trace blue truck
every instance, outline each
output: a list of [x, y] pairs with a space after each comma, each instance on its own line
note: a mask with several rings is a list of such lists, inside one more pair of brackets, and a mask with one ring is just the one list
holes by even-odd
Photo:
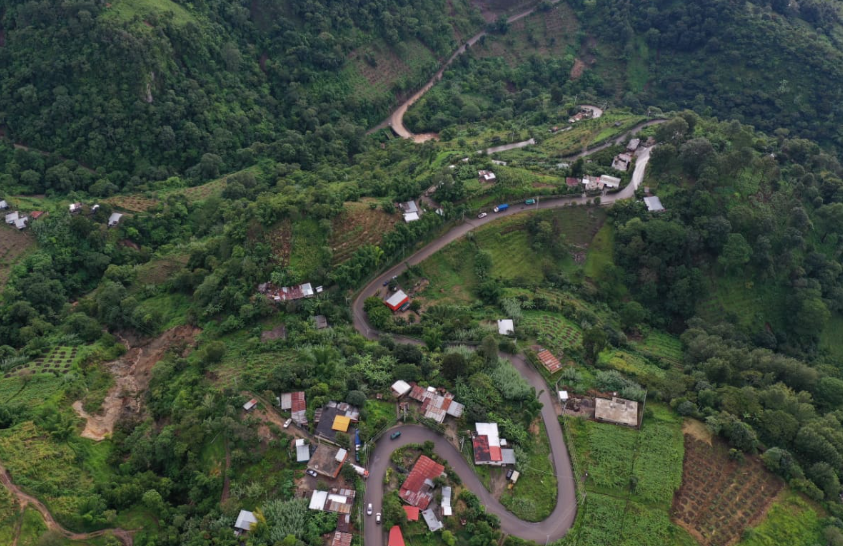
[[502, 204], [495, 207], [493, 208], [494, 212], [501, 212], [506, 210], [509, 208], [509, 204]]

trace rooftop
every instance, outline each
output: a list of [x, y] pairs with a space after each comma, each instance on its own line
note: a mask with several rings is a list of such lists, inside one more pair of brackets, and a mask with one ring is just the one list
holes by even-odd
[[553, 373], [561, 369], [562, 365], [560, 361], [547, 349], [543, 349], [536, 353], [538, 359], [546, 369], [548, 372]]
[[422, 455], [418, 460], [400, 488], [399, 495], [404, 501], [411, 505], [425, 510], [433, 498], [432, 491], [432, 487], [426, 482], [431, 481], [440, 476], [444, 473], [444, 466], [435, 462], [426, 456]]
[[638, 402], [614, 397], [610, 400], [601, 398], [595, 398], [595, 419], [602, 421], [634, 427], [638, 425]]
[[419, 517], [419, 513], [420, 511], [418, 507], [412, 506], [402, 506], [406, 514], [408, 521], [418, 521]]
[[350, 546], [353, 538], [353, 534], [345, 532], [336, 531], [332, 537], [331, 546]]
[[398, 290], [385, 300], [385, 303], [389, 306], [395, 308], [399, 306], [404, 300], [408, 299], [408, 297], [402, 290]]
[[323, 315], [315, 315], [314, 318], [314, 322], [316, 329], [324, 329], [328, 327], [328, 323], [327, 318]]
[[430, 509], [422, 511], [422, 515], [428, 527], [430, 532], [434, 532], [439, 530], [444, 527], [441, 521], [439, 521], [434, 512]]
[[[317, 410], [314, 416], [316, 423], [316, 434], [332, 442], [335, 440], [337, 432], [346, 432], [350, 423], [359, 421], [359, 410], [355, 407], [343, 402], [339, 403], [331, 401], [324, 407]], [[338, 416], [344, 417], [348, 419], [348, 425], [345, 430], [335, 428], [335, 424], [341, 427], [345, 421], [341, 418], [338, 424], [336, 420]]]
[[648, 211], [653, 212], [660, 212], [665, 210], [665, 209], [660, 201], [659, 197], [655, 196], [648, 197], [644, 197], [644, 201], [647, 207]]
[[347, 457], [347, 451], [328, 444], [319, 444], [308, 462], [308, 468], [327, 477], [336, 478], [338, 475], [343, 463]]
[[464, 405], [459, 403], [454, 400], [454, 395], [448, 392], [443, 389], [439, 390], [433, 387], [426, 388], [413, 384], [409, 393], [409, 397], [422, 403], [421, 409], [425, 417], [432, 419], [440, 423], [444, 422], [445, 417], [448, 415], [458, 418], [461, 416], [464, 410]]
[[387, 546], [405, 546], [405, 543], [400, 527], [395, 524], [389, 531], [389, 535], [388, 542]]
[[411, 386], [406, 382], [402, 380], [398, 380], [392, 385], [391, 389], [394, 395], [400, 397], [406, 394], [411, 391]]
[[507, 335], [514, 334], [514, 323], [512, 319], [502, 319], [497, 321], [498, 329], [500, 335]]
[[309, 509], [314, 510], [339, 513], [340, 514], [350, 514], [354, 501], [356, 491], [351, 489], [339, 489], [335, 488], [328, 491], [313, 490], [309, 505]]
[[253, 524], [257, 523], [257, 519], [251, 511], [241, 510], [236, 520], [234, 527], [239, 530], [244, 531], [249, 531]]

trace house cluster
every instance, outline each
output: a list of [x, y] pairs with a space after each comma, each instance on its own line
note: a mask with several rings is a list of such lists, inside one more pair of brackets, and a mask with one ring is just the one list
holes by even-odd
[[414, 383], [409, 383], [399, 380], [392, 385], [391, 390], [398, 399], [406, 395], [410, 398], [421, 403], [421, 410], [425, 418], [431, 419], [441, 424], [447, 416], [458, 418], [464, 413], [465, 405], [454, 401], [454, 395], [443, 389], [438, 389], [434, 387], [421, 387]]
[[585, 119], [591, 119], [594, 114], [594, 110], [589, 107], [582, 107], [580, 111], [569, 119], [568, 122], [572, 124]]
[[421, 215], [421, 211], [417, 205], [415, 201], [412, 200], [405, 203], [401, 203], [397, 206], [402, 212], [405, 223], [415, 222], [419, 220]]
[[314, 289], [310, 283], [304, 283], [298, 286], [286, 287], [276, 287], [271, 282], [263, 283], [258, 286], [258, 292], [264, 295], [272, 301], [276, 303], [291, 301], [312, 297], [323, 291], [323, 287], [319, 286]]
[[291, 393], [284, 393], [279, 398], [279, 405], [282, 410], [290, 411], [293, 422], [300, 426], [307, 425], [305, 392], [293, 392]]
[[19, 230], [24, 230], [28, 225], [29, 220], [30, 222], [30, 217], [16, 211], [5, 215], [6, 224], [13, 226]]
[[[423, 455], [417, 461], [400, 488], [399, 497], [410, 506], [405, 508], [409, 521], [417, 521], [420, 514], [431, 532], [441, 530], [444, 526], [434, 510], [430, 506], [434, 498], [433, 491], [436, 486], [435, 480], [444, 474], [444, 466]], [[446, 515], [444, 507], [442, 511], [443, 516], [452, 514], [451, 505], [451, 493], [449, 487], [448, 492], [447, 503], [448, 509]], [[445, 488], [443, 488], [443, 506], [445, 502]]]
[[329, 491], [314, 490], [310, 500], [309, 509], [340, 514], [350, 514], [356, 494], [354, 489], [334, 488]]
[[476, 430], [472, 434], [472, 439], [475, 463], [477, 465], [485, 465], [498, 466], [513, 465], [516, 463], [514, 450], [507, 447], [508, 442], [500, 437], [497, 423], [475, 423]]
[[619, 171], [626, 172], [631, 164], [633, 155], [640, 145], [640, 139], [634, 138], [628, 144], [625, 152], [619, 154], [614, 157], [612, 165], [612, 168]]
[[585, 191], [601, 191], [605, 189], [616, 189], [620, 188], [621, 179], [613, 176], [607, 175], [596, 176], [586, 175], [582, 179], [573, 177], [566, 177], [566, 185], [570, 188], [574, 188], [582, 186]]

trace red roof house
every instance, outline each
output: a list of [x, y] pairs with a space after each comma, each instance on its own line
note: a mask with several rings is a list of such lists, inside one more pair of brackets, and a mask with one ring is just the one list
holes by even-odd
[[443, 465], [437, 463], [423, 454], [418, 460], [400, 488], [399, 495], [405, 502], [422, 510], [426, 510], [433, 497], [432, 491], [434, 487], [433, 480], [443, 474], [445, 469]]
[[389, 530], [388, 546], [405, 546], [405, 542], [401, 531], [399, 526], [395, 525]]
[[407, 521], [418, 521], [420, 511], [418, 507], [412, 506], [404, 506], [403, 508], [405, 512], [407, 517]]
[[403, 291], [399, 290], [386, 299], [385, 303], [392, 311], [396, 311], [404, 305], [409, 302], [409, 298]]

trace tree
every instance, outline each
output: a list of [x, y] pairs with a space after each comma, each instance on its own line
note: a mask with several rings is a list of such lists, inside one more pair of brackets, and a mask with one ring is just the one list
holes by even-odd
[[620, 313], [621, 323], [624, 329], [627, 330], [635, 329], [645, 320], [647, 313], [643, 306], [637, 302], [633, 301], [625, 303]]
[[843, 380], [832, 377], [823, 377], [818, 382], [814, 394], [817, 401], [828, 409], [835, 409], [843, 405]]
[[406, 513], [403, 509], [401, 501], [396, 492], [392, 492], [384, 497], [382, 515], [385, 528], [390, 528], [394, 525], [404, 525], [406, 522]]
[[840, 493], [841, 486], [837, 475], [833, 468], [827, 462], [819, 462], [808, 468], [806, 473], [809, 479], [823, 491], [826, 499], [836, 499]]
[[595, 362], [598, 355], [607, 345], [608, 338], [604, 330], [597, 325], [586, 330], [583, 335], [582, 344], [586, 354], [586, 358], [593, 363]]
[[346, 398], [346, 402], [351, 405], [360, 408], [364, 407], [367, 400], [366, 394], [361, 391], [357, 390], [353, 390], [348, 393]]
[[483, 356], [487, 367], [497, 363], [499, 357], [498, 352], [498, 345], [495, 337], [491, 335], [487, 335], [482, 339], [479, 351]]
[[447, 353], [443, 359], [440, 368], [441, 373], [447, 378], [452, 381], [463, 375], [467, 375], [467, 364], [465, 358], [460, 353]]
[[728, 272], [733, 273], [737, 272], [750, 261], [752, 254], [752, 249], [741, 234], [735, 233], [731, 233], [728, 237], [718, 261]]

